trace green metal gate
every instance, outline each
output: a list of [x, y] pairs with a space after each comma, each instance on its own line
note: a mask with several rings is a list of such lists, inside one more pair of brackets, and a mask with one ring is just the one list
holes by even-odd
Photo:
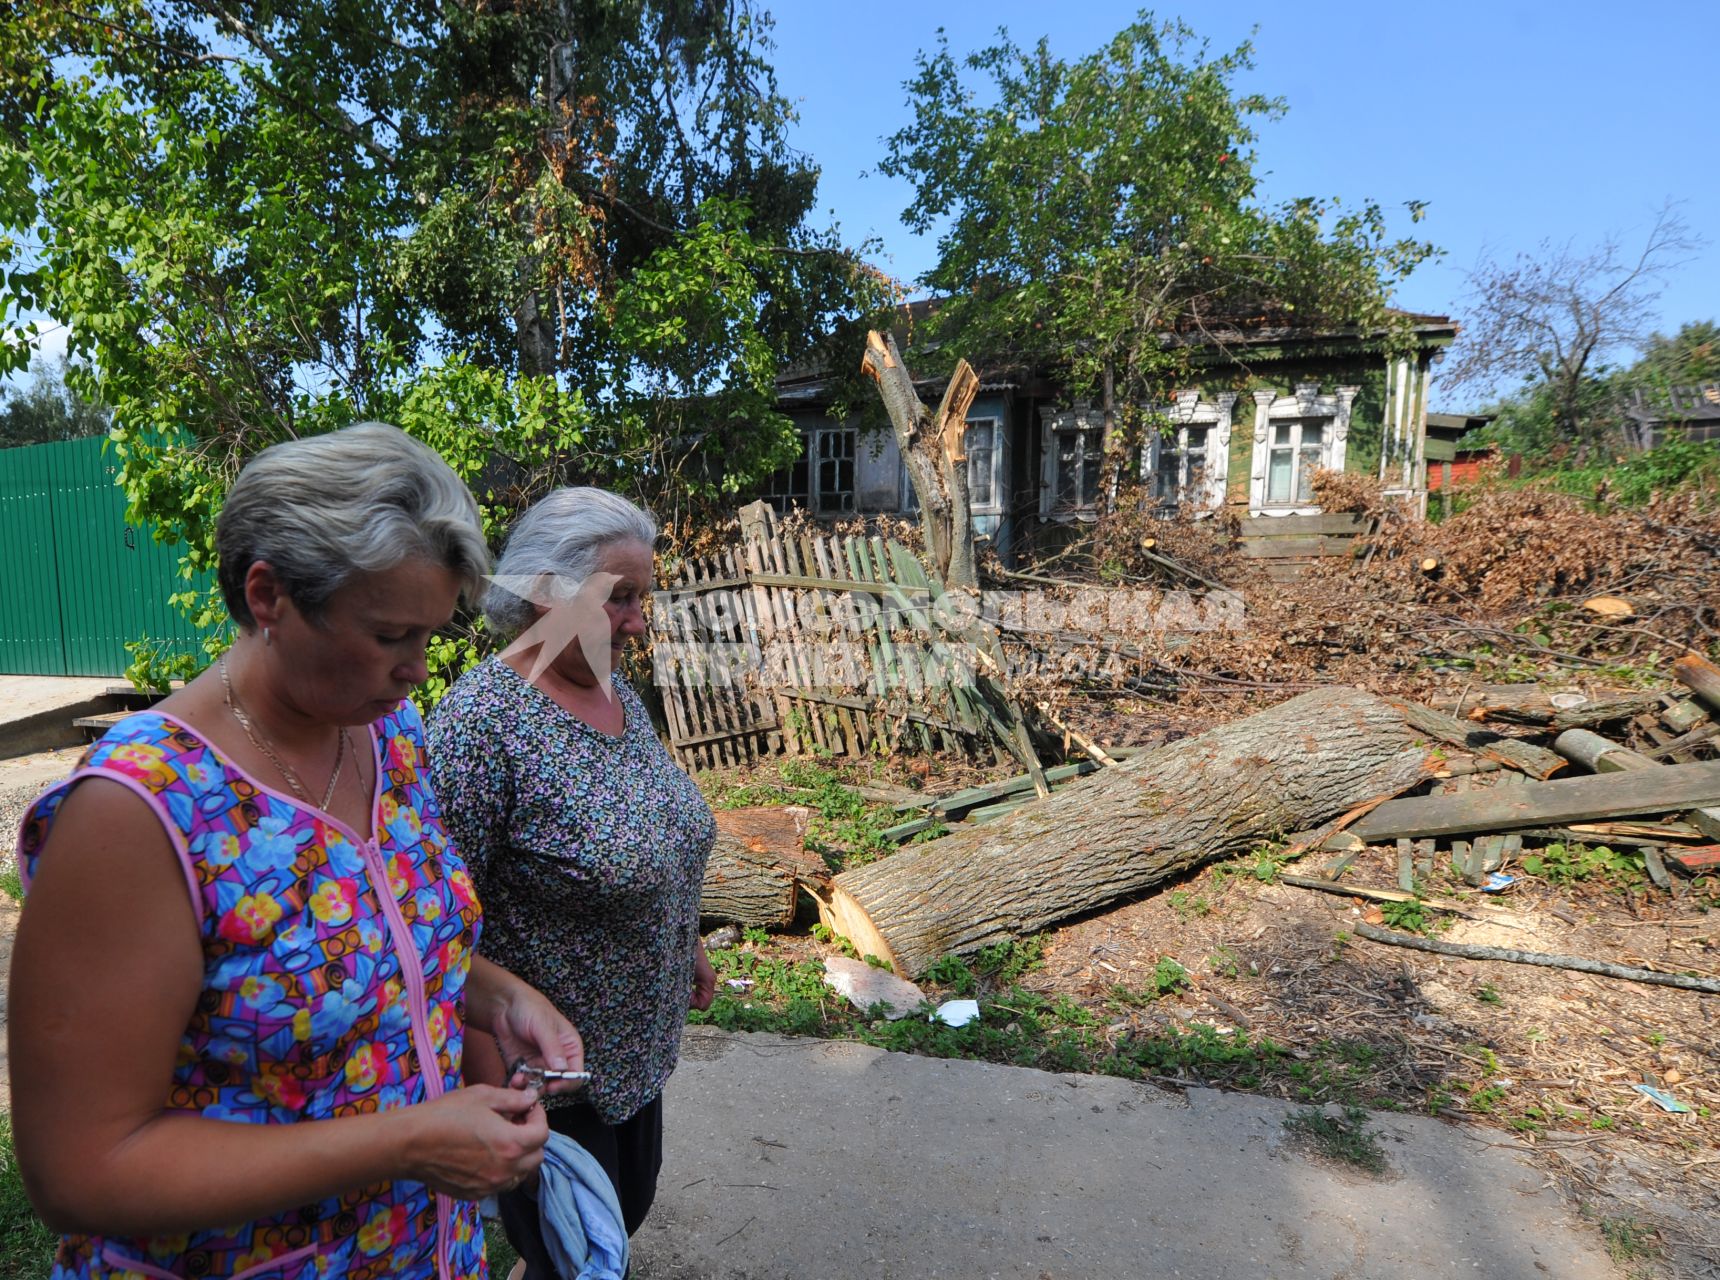
[[103, 436], [0, 450], [0, 674], [120, 676], [129, 664], [125, 643], [146, 637], [185, 652], [195, 652], [200, 638], [185, 617], [168, 602], [172, 594], [196, 585], [178, 577], [179, 548], [155, 543], [147, 528], [126, 523], [124, 494], [116, 485], [117, 462], [103, 450]]

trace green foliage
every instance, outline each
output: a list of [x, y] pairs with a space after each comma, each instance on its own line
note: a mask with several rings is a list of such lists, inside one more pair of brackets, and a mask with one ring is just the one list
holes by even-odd
[[1370, 1175], [1379, 1176], [1387, 1172], [1388, 1166], [1378, 1133], [1367, 1127], [1368, 1113], [1359, 1106], [1345, 1107], [1342, 1118], [1334, 1117], [1323, 1110], [1307, 1108], [1285, 1118], [1283, 1125], [1287, 1131], [1323, 1157], [1355, 1168]]
[[1433, 251], [1430, 245], [1387, 238], [1382, 212], [1372, 204], [1351, 212], [1308, 198], [1269, 210], [1259, 205], [1253, 121], [1282, 115], [1280, 100], [1235, 91], [1234, 82], [1254, 69], [1249, 44], [1212, 58], [1189, 27], [1142, 18], [1085, 59], [1067, 63], [1052, 56], [1046, 41], [1026, 50], [1006, 38], [957, 62], [943, 36], [935, 52], [920, 54], [908, 91], [915, 122], [890, 137], [881, 171], [912, 183], [915, 195], [903, 218], [917, 232], [941, 228], [938, 262], [923, 282], [945, 299], [928, 324], [947, 360], [959, 355], [1067, 369], [1070, 394], [1097, 400], [1107, 370], [1113, 375], [1118, 406], [1145, 404], [1182, 365], [1183, 354], [1160, 340], [1180, 323], [1269, 314], [1295, 322], [1381, 324], [1390, 287]]
[[1650, 450], [1630, 453], [1589, 466], [1560, 468], [1540, 478], [1542, 482], [1557, 490], [1596, 501], [1627, 506], [1644, 506], [1655, 497], [1692, 487], [1720, 493], [1720, 442], [1692, 442], [1675, 431], [1670, 438]]
[[14, 1153], [12, 1123], [9, 1114], [0, 1111], [0, 1280], [9, 1280], [46, 1275], [51, 1271], [58, 1240], [37, 1218], [28, 1200]]
[[1388, 927], [1423, 934], [1431, 932], [1435, 917], [1430, 917], [1422, 901], [1417, 899], [1405, 902], [1393, 901], [1381, 902], [1380, 907], [1383, 920]]
[[24, 891], [20, 869], [15, 856], [8, 855], [0, 859], [0, 892], [16, 903], [23, 903]]
[[[67, 326], [72, 394], [113, 407], [116, 451], [133, 516], [182, 546], [188, 571], [208, 569], [220, 497], [245, 459], [269, 444], [371, 418], [395, 421], [439, 450], [477, 492], [493, 536], [550, 485], [600, 483], [645, 500], [673, 522], [769, 472], [793, 445], [792, 424], [776, 412], [774, 376], [876, 300], [879, 284], [827, 233], [808, 227], [817, 171], [784, 142], [789, 112], [765, 59], [768, 22], [748, 8], [661, 0], [614, 6], [397, 6], [381, 0], [258, 7], [219, 25], [193, 0], [99, 0], [74, 15], [58, 6], [8, 6], [0, 19], [0, 192], [0, 321], [35, 310]], [[477, 652], [482, 635], [464, 627], [439, 649], [431, 695]], [[1, 325], [0, 373], [23, 366], [35, 335], [15, 321]], [[139, 676], [161, 677], [140, 654]]]
[[87, 399], [69, 386], [67, 380], [67, 363], [63, 357], [55, 366], [39, 360], [33, 366], [31, 384], [22, 391], [0, 386], [0, 448], [72, 439], [104, 433], [107, 429], [110, 415], [104, 407]]
[[1522, 862], [1525, 872], [1559, 885], [1566, 885], [1597, 878], [1612, 884], [1633, 885], [1643, 882], [1647, 876], [1641, 852], [1613, 851], [1610, 847], [1560, 842], [1547, 845], [1539, 853], [1525, 856]]
[[1499, 1006], [1503, 1004], [1503, 997], [1496, 987], [1491, 983], [1483, 983], [1475, 992], [1475, 997], [1479, 1002], [1493, 1006]]
[[1720, 327], [1710, 320], [1682, 324], [1676, 334], [1669, 338], [1659, 333], [1652, 334], [1644, 346], [1640, 358], [1617, 377], [1616, 382], [1621, 391], [1640, 389], [1650, 394], [1663, 393], [1670, 388], [1720, 380]]
[[837, 770], [801, 758], [785, 758], [777, 764], [778, 781], [761, 780], [723, 789], [712, 801], [717, 807], [728, 808], [762, 804], [797, 804], [812, 807], [814, 814], [807, 833], [806, 847], [824, 858], [833, 870], [864, 865], [894, 851], [896, 844], [882, 833], [899, 820], [899, 815], [886, 806], [873, 803], [849, 786]]

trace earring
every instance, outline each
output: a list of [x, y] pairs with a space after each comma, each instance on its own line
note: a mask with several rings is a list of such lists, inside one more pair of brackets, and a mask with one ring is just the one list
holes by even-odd
[[262, 628], [263, 641], [266, 647], [272, 645], [272, 638], [270, 629], [266, 626]]

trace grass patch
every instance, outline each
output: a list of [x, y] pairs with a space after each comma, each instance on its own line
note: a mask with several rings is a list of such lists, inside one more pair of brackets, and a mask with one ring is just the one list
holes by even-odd
[[1601, 1219], [1600, 1228], [1609, 1255], [1616, 1264], [1623, 1266], [1643, 1262], [1652, 1262], [1661, 1256], [1660, 1246], [1653, 1230], [1631, 1218], [1609, 1218]]
[[[1269, 1091], [1310, 1102], [1353, 1102], [1378, 1095], [1384, 1053], [1366, 1041], [1322, 1040], [1304, 1057], [1295, 1056], [1269, 1038], [1193, 1022], [1169, 1029], [1140, 1030], [1129, 1016], [1134, 1009], [1174, 997], [1189, 983], [1186, 969], [1167, 956], [1139, 988], [1116, 987], [1103, 1015], [1063, 996], [1048, 996], [1023, 986], [1019, 980], [1041, 962], [1042, 941], [1031, 940], [986, 948], [970, 957], [945, 956], [920, 977], [931, 999], [975, 998], [982, 1016], [959, 1029], [917, 1017], [889, 1021], [879, 1010], [859, 1011], [824, 985], [821, 959], [790, 960], [748, 945], [711, 952], [719, 990], [710, 1010], [690, 1013], [689, 1023], [725, 1029], [857, 1041], [887, 1050], [1133, 1079], [1168, 1079], [1241, 1089]], [[744, 991], [728, 986], [731, 980], [745, 983]]]
[[0, 891], [14, 902], [21, 904], [25, 895], [20, 872], [15, 856], [6, 856], [0, 863]]
[[1359, 1107], [1346, 1107], [1342, 1118], [1332, 1116], [1323, 1110], [1308, 1108], [1297, 1112], [1283, 1120], [1284, 1128], [1306, 1148], [1325, 1158], [1377, 1177], [1387, 1172], [1389, 1167], [1377, 1133], [1366, 1127], [1367, 1112]]
[[44, 1277], [51, 1270], [58, 1240], [39, 1220], [25, 1193], [22, 1177], [14, 1153], [12, 1123], [9, 1114], [0, 1113], [0, 1280]]

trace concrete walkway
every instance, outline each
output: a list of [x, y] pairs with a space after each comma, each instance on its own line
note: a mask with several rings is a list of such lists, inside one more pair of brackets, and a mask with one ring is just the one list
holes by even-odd
[[1375, 1114], [1392, 1170], [1379, 1180], [1318, 1162], [1287, 1142], [1282, 1119], [1297, 1108], [1260, 1098], [1192, 1088], [1181, 1094], [1119, 1080], [891, 1054], [856, 1045], [690, 1029], [682, 1065], [668, 1087], [665, 1161], [657, 1207], [635, 1241], [637, 1280], [903, 1280], [937, 1277], [965, 1280], [1291, 1280], [1421, 1280], [1458, 1275], [1483, 1280], [1618, 1280], [1595, 1231], [1576, 1217], [1499, 1133], [1395, 1114]]
[[0, 675], [0, 756], [8, 757], [77, 744], [85, 736], [72, 725], [76, 718], [112, 709], [104, 695], [108, 689], [126, 683], [113, 677], [57, 677]]

